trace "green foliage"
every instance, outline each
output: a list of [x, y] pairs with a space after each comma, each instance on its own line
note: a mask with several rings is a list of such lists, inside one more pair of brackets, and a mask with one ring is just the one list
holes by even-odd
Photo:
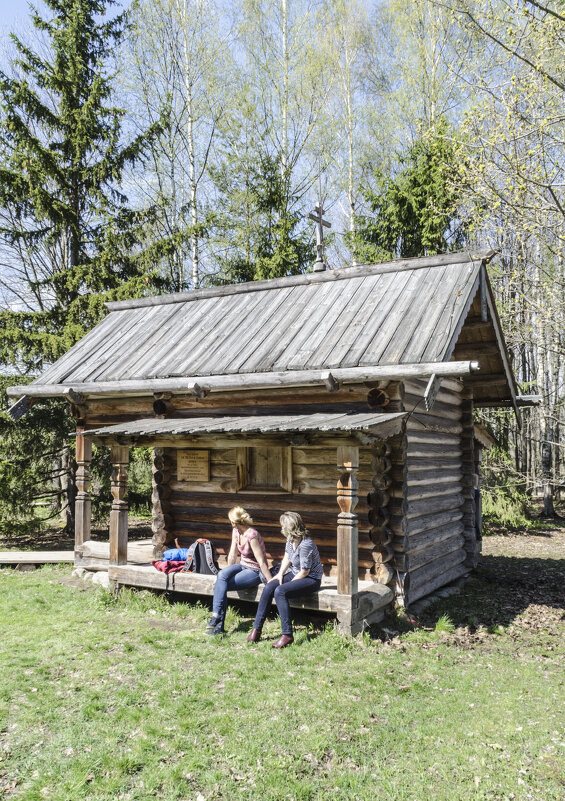
[[127, 144], [122, 143], [122, 110], [109, 104], [113, 89], [107, 66], [128, 27], [124, 13], [110, 20], [106, 15], [113, 0], [45, 0], [51, 16], [45, 19], [32, 10], [32, 22], [46, 41], [46, 49], [33, 50], [13, 35], [17, 54], [12, 76], [0, 72], [0, 154], [0, 206], [2, 213], [0, 240], [12, 261], [21, 265], [15, 273], [22, 285], [13, 288], [18, 302], [0, 314], [0, 362], [33, 371], [58, 358], [102, 317], [104, 299], [143, 294], [158, 279], [149, 267], [155, 254], [148, 256], [143, 247], [151, 231], [151, 217], [130, 209], [120, 187], [124, 169], [141, 159], [148, 142], [160, 130], [160, 122]]
[[[69, 500], [62, 478], [73, 481], [76, 465], [74, 459], [74, 439], [75, 423], [70, 414], [66, 402], [58, 399], [42, 401], [34, 405], [26, 415], [15, 422], [6, 412], [13, 402], [6, 396], [6, 388], [17, 381], [24, 384], [27, 380], [20, 377], [0, 376], [0, 536], [5, 542], [16, 541], [19, 535], [39, 534], [44, 527], [62, 524], [61, 514]], [[132, 448], [128, 473], [128, 504], [134, 514], [147, 514], [150, 509], [151, 485], [151, 451], [147, 448]], [[112, 500], [110, 490], [111, 465], [109, 448], [94, 446], [91, 470], [91, 493], [93, 519], [99, 521], [107, 518]], [[75, 495], [71, 485], [70, 500]]]
[[130, 451], [130, 462], [128, 470], [128, 497], [127, 495], [129, 509], [135, 514], [140, 515], [147, 515], [151, 510], [152, 473], [151, 448], [132, 448]]
[[515, 528], [531, 526], [531, 520], [529, 514], [529, 502], [523, 487], [523, 478], [514, 468], [508, 453], [500, 448], [494, 448], [486, 452], [482, 465], [482, 483], [481, 492], [483, 521], [487, 524], [485, 533], [488, 533], [488, 522]]
[[265, 154], [256, 162], [250, 154], [239, 159], [233, 154], [228, 154], [221, 168], [210, 170], [217, 187], [228, 200], [228, 205], [224, 212], [215, 215], [216, 237], [225, 244], [219, 246], [219, 271], [214, 279], [217, 283], [250, 281], [281, 277], [304, 272], [313, 259], [312, 250], [307, 233], [299, 229], [301, 214], [289, 210], [296, 202], [296, 198], [289, 197], [289, 180], [282, 176], [278, 161]]
[[[503, 487], [496, 486], [492, 488], [488, 487], [482, 492], [482, 505], [483, 519], [485, 523], [491, 522], [512, 528], [528, 528], [533, 524], [528, 515], [528, 499], [510, 485]], [[488, 526], [484, 533], [488, 533]]]
[[464, 226], [457, 213], [457, 205], [460, 198], [458, 156], [449, 125], [444, 119], [440, 119], [436, 126], [416, 141], [400, 159], [401, 170], [395, 178], [379, 172], [374, 173], [376, 189], [365, 194], [373, 215], [356, 218], [357, 230], [350, 243], [357, 261], [377, 262], [398, 257], [412, 257], [442, 253], [460, 248], [465, 242]]
[[0, 380], [0, 536], [7, 541], [24, 531], [28, 533], [38, 532], [44, 524], [51, 523], [60, 516], [60, 511], [66, 500], [59, 479], [62, 469], [62, 456], [70, 441], [74, 425], [64, 401], [50, 400], [34, 406], [23, 418], [14, 422], [6, 412], [11, 404], [5, 394], [6, 387], [14, 383], [14, 377], [2, 376]]
[[435, 633], [452, 633], [455, 631], [455, 627], [451, 619], [448, 614], [442, 614], [438, 619], [435, 626]]

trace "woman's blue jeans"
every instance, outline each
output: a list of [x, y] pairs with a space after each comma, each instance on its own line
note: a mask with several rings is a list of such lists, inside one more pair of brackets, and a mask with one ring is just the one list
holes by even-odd
[[261, 573], [250, 568], [245, 567], [238, 563], [223, 568], [217, 575], [214, 587], [213, 604], [213, 613], [217, 618], [217, 624], [224, 622], [227, 608], [227, 591], [248, 588], [259, 585], [261, 578]]
[[281, 621], [282, 634], [292, 636], [292, 625], [290, 607], [288, 598], [312, 593], [318, 591], [321, 585], [321, 580], [308, 577], [292, 581], [292, 573], [286, 573], [283, 578], [283, 583], [279, 584], [279, 580], [273, 580], [265, 585], [259, 603], [254, 624], [254, 628], [261, 630], [265, 620], [269, 606], [274, 597]]

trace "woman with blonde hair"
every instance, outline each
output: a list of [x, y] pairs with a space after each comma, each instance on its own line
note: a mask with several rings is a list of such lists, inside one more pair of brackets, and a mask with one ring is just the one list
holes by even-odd
[[247, 642], [257, 642], [260, 638], [269, 605], [274, 597], [281, 621], [282, 636], [273, 644], [273, 648], [284, 648], [293, 642], [293, 634], [289, 598], [316, 592], [320, 589], [323, 570], [317, 547], [309, 535], [300, 515], [295, 512], [286, 512], [280, 517], [281, 531], [286, 538], [285, 554], [278, 573], [265, 586], [262, 593], [252, 631], [247, 638]]
[[262, 537], [253, 526], [253, 520], [244, 508], [238, 506], [232, 508], [227, 515], [232, 526], [232, 538], [230, 550], [228, 556], [228, 566], [222, 569], [217, 575], [214, 590], [212, 616], [208, 624], [206, 633], [212, 635], [223, 634], [225, 617], [227, 608], [227, 594], [228, 590], [250, 588], [259, 584], [263, 575], [265, 581], [271, 581], [272, 577], [267, 562], [265, 547]]

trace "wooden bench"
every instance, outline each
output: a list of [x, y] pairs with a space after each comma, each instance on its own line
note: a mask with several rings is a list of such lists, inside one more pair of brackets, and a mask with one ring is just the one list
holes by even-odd
[[[128, 586], [200, 596], [212, 596], [216, 577], [201, 574], [179, 573], [164, 574], [152, 567], [148, 542], [128, 543], [128, 563], [123, 565], [109, 565], [109, 543], [90, 540], [77, 547], [75, 565], [92, 570], [108, 570], [109, 578], [118, 586]], [[316, 593], [289, 600], [292, 607], [336, 614], [340, 631], [356, 634], [371, 624], [381, 622], [385, 609], [394, 599], [393, 591], [385, 585], [368, 581], [360, 581], [358, 591], [355, 595], [338, 594], [336, 579], [332, 577], [324, 577], [320, 590]], [[263, 590], [263, 584], [255, 588], [227, 592], [230, 599], [258, 602]]]

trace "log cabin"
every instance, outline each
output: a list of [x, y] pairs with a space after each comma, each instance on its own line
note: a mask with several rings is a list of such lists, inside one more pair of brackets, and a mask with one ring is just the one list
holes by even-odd
[[[214, 578], [183, 573], [166, 576], [150, 565], [175, 538], [186, 545], [201, 535], [212, 540], [224, 565], [232, 536], [226, 515], [231, 506], [242, 505], [251, 513], [273, 560], [284, 553], [278, 518], [286, 510], [299, 511], [318, 545], [326, 574], [318, 596], [298, 600], [295, 605], [335, 612], [341, 631], [356, 633], [381, 620], [388, 604], [407, 605], [466, 575], [476, 565], [480, 549], [475, 491], [482, 448], [489, 446], [488, 434], [473, 423], [475, 407], [512, 406], [518, 415], [516, 387], [486, 267], [493, 253], [472, 251], [322, 271], [270, 280], [200, 289], [190, 292], [108, 303], [108, 315], [67, 353], [30, 384], [8, 390], [23, 403], [57, 395], [67, 398], [77, 423], [77, 482], [75, 564], [98, 569], [104, 566], [115, 584], [211, 595]], [[137, 446], [153, 448], [152, 542], [128, 544], [127, 469], [130, 448]], [[113, 466], [109, 542], [96, 542], [91, 537], [89, 468], [93, 442], [110, 446]], [[236, 594], [257, 601], [261, 588]]]

